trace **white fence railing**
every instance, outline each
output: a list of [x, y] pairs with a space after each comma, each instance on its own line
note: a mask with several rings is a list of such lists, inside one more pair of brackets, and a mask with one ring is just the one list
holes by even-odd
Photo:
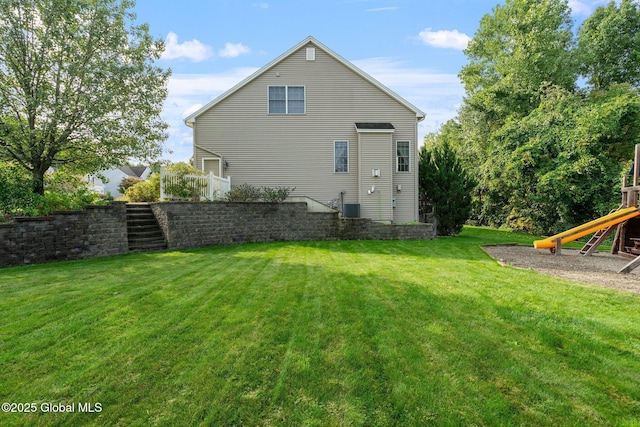
[[168, 172], [161, 169], [160, 174], [160, 196], [161, 200], [191, 200], [198, 198], [201, 200], [215, 200], [222, 199], [229, 191], [231, 187], [231, 177], [224, 178], [218, 177], [211, 173], [208, 175], [185, 175]]

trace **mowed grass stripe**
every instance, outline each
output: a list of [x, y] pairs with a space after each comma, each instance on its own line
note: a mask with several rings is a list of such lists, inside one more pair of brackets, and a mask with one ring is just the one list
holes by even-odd
[[263, 244], [128, 256], [0, 270], [0, 363], [0, 400], [49, 402], [100, 401], [105, 409], [99, 414], [0, 414], [1, 425], [119, 424], [124, 425], [460, 425], [567, 425], [636, 425], [640, 417], [640, 299], [635, 295], [557, 280], [528, 271], [499, 267], [477, 244], [517, 240], [527, 237], [468, 227], [460, 238], [420, 242], [314, 242]]

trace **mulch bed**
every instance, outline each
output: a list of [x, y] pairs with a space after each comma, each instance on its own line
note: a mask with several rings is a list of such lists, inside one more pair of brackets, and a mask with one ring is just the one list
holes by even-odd
[[598, 252], [588, 257], [582, 256], [577, 249], [562, 249], [561, 255], [555, 255], [546, 250], [535, 249], [531, 246], [507, 245], [497, 245], [495, 246], [483, 246], [484, 250], [501, 264], [519, 268], [530, 269], [550, 276], [632, 292], [640, 294], [640, 267], [628, 274], [622, 274], [616, 273], [625, 266], [630, 260], [607, 252]]

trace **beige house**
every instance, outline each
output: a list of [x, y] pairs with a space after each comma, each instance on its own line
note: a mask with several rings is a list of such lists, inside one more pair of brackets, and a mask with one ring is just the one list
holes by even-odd
[[347, 216], [358, 216], [384, 222], [418, 222], [418, 201], [417, 124], [425, 117], [424, 113], [312, 37], [308, 37], [237, 85], [185, 119], [186, 124], [193, 128], [194, 166], [221, 176], [231, 176], [233, 186], [245, 183], [257, 186], [295, 187], [294, 196], [306, 196], [339, 209]]

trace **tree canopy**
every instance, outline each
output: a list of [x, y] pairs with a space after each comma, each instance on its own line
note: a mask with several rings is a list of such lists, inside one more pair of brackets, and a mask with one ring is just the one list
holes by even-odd
[[563, 230], [605, 214], [620, 203], [620, 180], [632, 160], [634, 144], [640, 143], [640, 6], [637, 1], [625, 0], [598, 8], [573, 35], [568, 0], [507, 0], [482, 19], [478, 30], [465, 52], [470, 60], [459, 74], [466, 88], [466, 96], [456, 118], [443, 125], [438, 134], [428, 136], [429, 141], [445, 142], [455, 148], [463, 165], [478, 181], [474, 196], [472, 218], [481, 224], [509, 227], [530, 232], [548, 234]]
[[628, 83], [636, 86], [640, 85], [640, 4], [631, 0], [622, 0], [619, 6], [612, 0], [607, 6], [598, 8], [582, 25], [579, 30], [579, 52], [582, 58], [581, 72], [587, 79], [589, 84], [596, 89], [606, 89], [616, 83]]
[[492, 115], [499, 120], [513, 114], [526, 115], [538, 105], [540, 87], [544, 84], [553, 84], [569, 89], [574, 86], [577, 70], [573, 65], [574, 61], [572, 51], [573, 39], [571, 27], [570, 9], [565, 1], [551, 0], [507, 0], [504, 5], [498, 5], [493, 10], [493, 14], [485, 15], [475, 36], [470, 42], [465, 52], [471, 62], [460, 71], [460, 77], [464, 84], [467, 94], [467, 102], [475, 108]]
[[42, 194], [44, 188], [43, 177], [49, 166], [66, 167], [78, 172], [88, 173], [126, 162], [131, 158], [154, 159], [161, 154], [167, 126], [159, 116], [167, 93], [166, 85], [169, 72], [153, 65], [163, 51], [163, 42], [150, 37], [147, 25], [134, 24], [133, 2], [129, 0], [3, 0], [0, 4], [0, 158], [17, 164], [31, 172], [34, 192]]

